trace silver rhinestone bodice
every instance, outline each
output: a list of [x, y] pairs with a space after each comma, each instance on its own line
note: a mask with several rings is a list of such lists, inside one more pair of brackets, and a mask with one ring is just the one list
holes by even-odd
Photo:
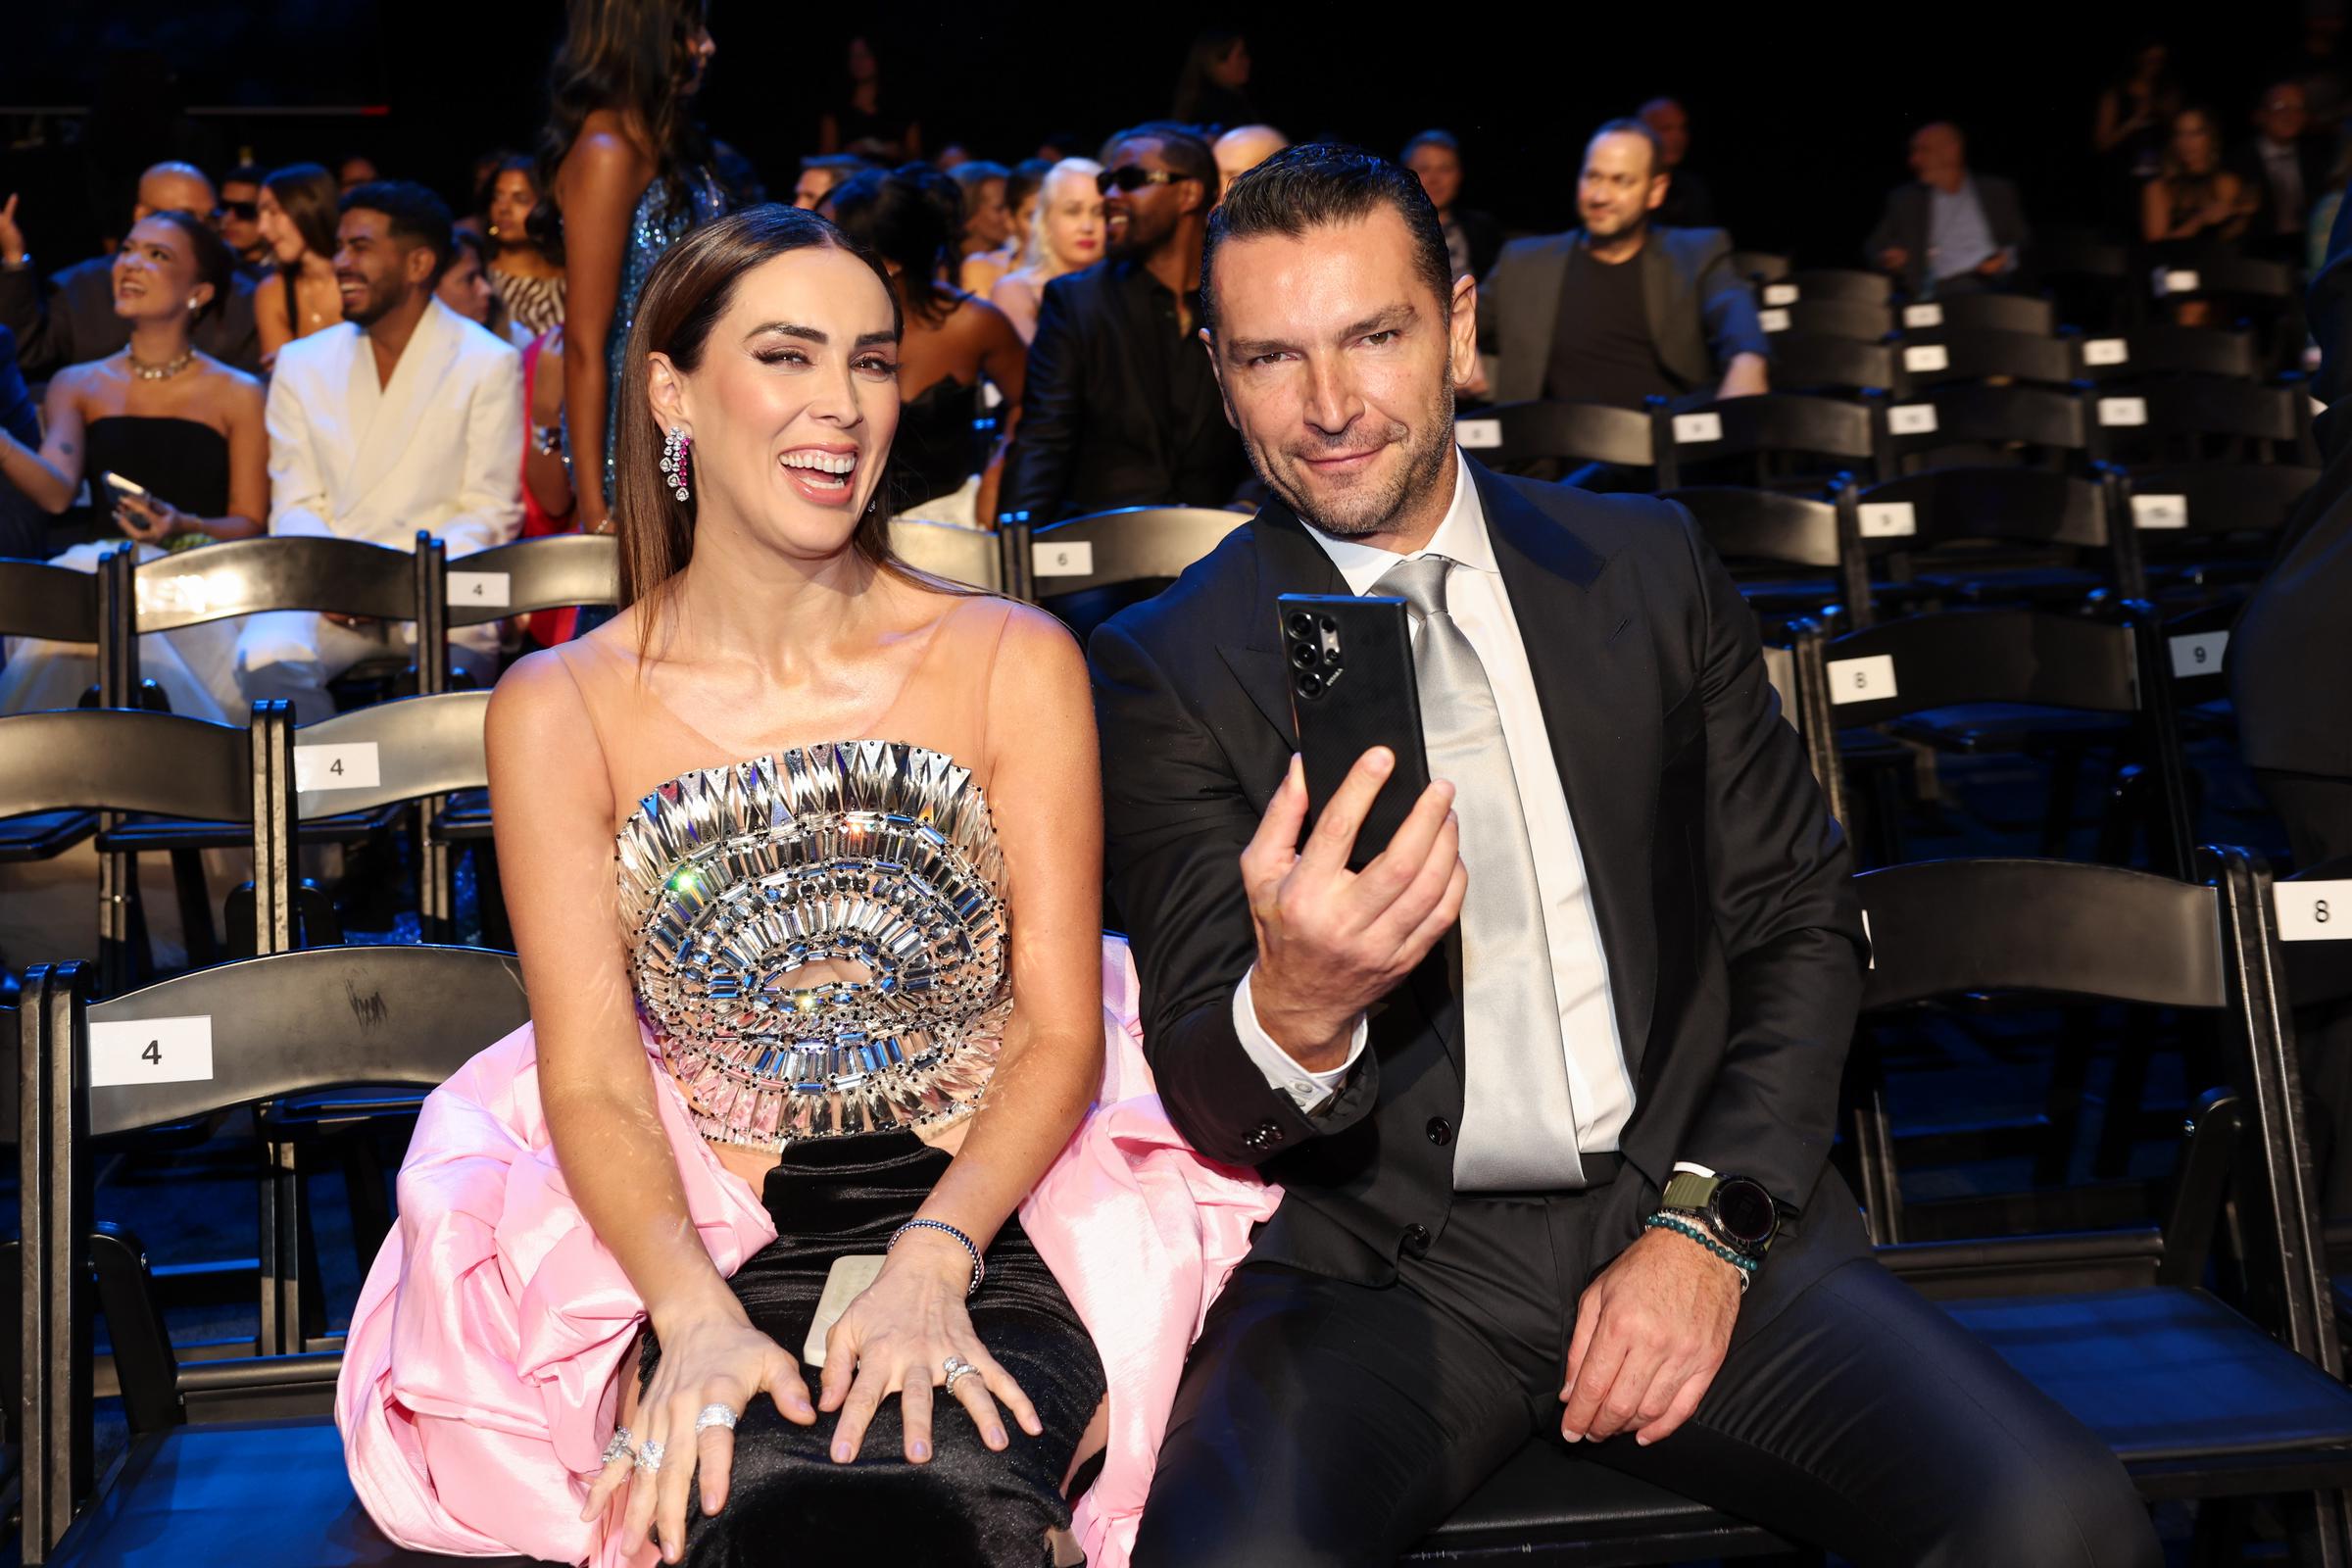
[[[709, 1139], [771, 1149], [802, 1139], [941, 1124], [971, 1109], [988, 1080], [1010, 1005], [1007, 916], [1000, 892], [1003, 861], [984, 793], [951, 758], [912, 745], [863, 741], [799, 749], [681, 776], [648, 795], [618, 834], [620, 906], [638, 1003]], [[868, 979], [802, 984], [801, 971], [833, 959], [861, 965]]]

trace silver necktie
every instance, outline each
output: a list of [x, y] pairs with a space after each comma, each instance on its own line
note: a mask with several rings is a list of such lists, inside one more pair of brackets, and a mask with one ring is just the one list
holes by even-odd
[[1413, 657], [1431, 775], [1453, 782], [1462, 858], [1470, 873], [1461, 916], [1464, 1100], [1453, 1166], [1454, 1187], [1466, 1191], [1544, 1190], [1586, 1185], [1562, 1046], [1559, 1006], [1531, 844], [1493, 688], [1478, 655], [1446, 610], [1446, 582], [1452, 561], [1425, 555], [1389, 569], [1372, 592], [1403, 598], [1420, 623]]

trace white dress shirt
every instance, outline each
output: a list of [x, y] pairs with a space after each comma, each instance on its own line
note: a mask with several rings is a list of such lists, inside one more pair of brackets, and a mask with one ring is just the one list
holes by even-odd
[[[1610, 982], [1583, 859], [1517, 620], [1496, 562], [1476, 487], [1458, 451], [1452, 506], [1421, 555], [1442, 555], [1456, 564], [1446, 579], [1448, 612], [1479, 657], [1494, 694], [1503, 735], [1530, 839], [1559, 1008], [1565, 1063], [1582, 1152], [1613, 1152], [1636, 1100], [1610, 994]], [[1369, 1030], [1359, 1017], [1348, 1062], [1326, 1073], [1309, 1073], [1266, 1034], [1254, 1011], [1249, 975], [1234, 995], [1234, 1022], [1244, 1050], [1269, 1080], [1311, 1114], [1330, 1099], [1364, 1048]], [[1337, 565], [1351, 595], [1366, 595], [1387, 571], [1407, 558], [1364, 544], [1331, 537], [1309, 527], [1309, 533]]]

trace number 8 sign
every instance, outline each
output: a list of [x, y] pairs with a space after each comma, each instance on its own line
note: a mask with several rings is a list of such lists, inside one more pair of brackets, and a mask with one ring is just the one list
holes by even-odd
[[2281, 941], [2352, 941], [2352, 881], [2328, 880], [2325, 881], [2284, 881], [2274, 884], [2274, 909]]

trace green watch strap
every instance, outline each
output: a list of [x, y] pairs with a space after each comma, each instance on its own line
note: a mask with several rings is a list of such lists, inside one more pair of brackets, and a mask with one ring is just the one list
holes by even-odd
[[1689, 1171], [1678, 1171], [1671, 1174], [1661, 1196], [1662, 1207], [1706, 1212], [1715, 1192], [1721, 1183], [1721, 1178]]

